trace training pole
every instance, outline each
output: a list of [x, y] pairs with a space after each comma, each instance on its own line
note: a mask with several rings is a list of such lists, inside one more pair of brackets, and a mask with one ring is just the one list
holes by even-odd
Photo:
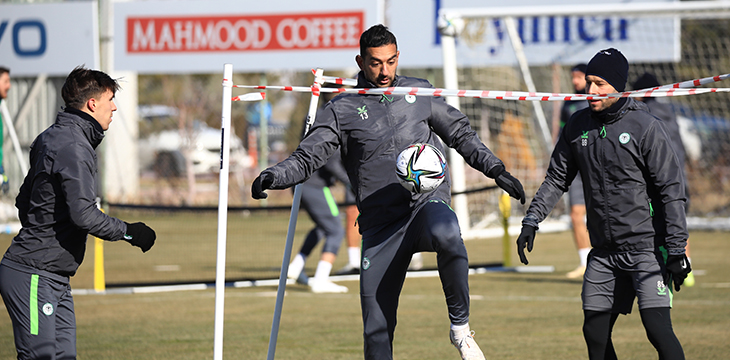
[[[299, 183], [295, 188], [288, 229], [277, 292], [277, 297], [275, 307], [267, 356], [267, 360], [274, 360], [276, 346], [285, 291], [288, 269], [293, 245], [293, 241], [301, 198], [301, 186]], [[319, 92], [315, 90], [319, 88], [323, 81], [322, 77], [323, 73], [322, 69], [315, 70], [315, 79], [313, 84], [313, 88], [304, 134], [305, 136], [314, 122], [318, 106]]]
[[23, 154], [21, 150], [13, 122], [8, 109], [5, 101], [0, 101], [0, 114], [6, 129], [8, 130], [19, 166], [23, 174], [28, 174], [28, 165], [23, 157]]
[[232, 64], [224, 64], [222, 107], [221, 144], [221, 159], [219, 179], [218, 231], [217, 238], [217, 257], [216, 270], [215, 293], [214, 360], [222, 360], [223, 344], [224, 316], [225, 276], [227, 228], [228, 186], [230, 142], [231, 106], [232, 98]]

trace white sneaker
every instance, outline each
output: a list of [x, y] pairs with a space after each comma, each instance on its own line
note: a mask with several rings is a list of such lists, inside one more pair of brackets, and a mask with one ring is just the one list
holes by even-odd
[[313, 293], [347, 293], [349, 289], [344, 286], [338, 285], [327, 279], [309, 278], [309, 285]]
[[461, 356], [462, 360], [485, 360], [485, 357], [474, 339], [474, 331], [470, 331], [468, 328], [463, 330], [457, 331], [451, 330], [450, 337], [451, 342], [458, 350]]
[[296, 280], [303, 271], [301, 269], [299, 270], [295, 269], [295, 267], [290, 264], [288, 268], [287, 277], [290, 279]]
[[582, 279], [586, 270], [586, 266], [578, 266], [577, 268], [572, 271], [567, 273], [566, 277], [570, 279]]
[[306, 274], [303, 269], [297, 272], [295, 268], [290, 264], [287, 274], [287, 278], [294, 280], [295, 280], [296, 283], [303, 285], [308, 285], [309, 278]]

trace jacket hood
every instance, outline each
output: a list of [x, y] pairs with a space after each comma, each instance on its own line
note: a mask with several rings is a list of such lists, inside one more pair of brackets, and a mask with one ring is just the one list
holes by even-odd
[[58, 113], [56, 123], [60, 125], [73, 126], [78, 126], [91, 145], [95, 149], [99, 145], [105, 136], [100, 124], [90, 115], [78, 109], [68, 107], [63, 111]]

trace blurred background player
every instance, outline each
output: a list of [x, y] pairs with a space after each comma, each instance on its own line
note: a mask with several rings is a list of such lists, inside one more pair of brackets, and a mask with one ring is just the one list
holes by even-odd
[[[659, 101], [657, 98], [651, 97], [634, 99], [645, 102], [651, 114], [663, 120], [668, 134], [678, 158], [681, 168], [686, 179], [687, 179], [685, 166], [686, 156], [686, 151], [681, 137], [679, 125], [676, 118], [676, 115], [669, 104]], [[636, 90], [657, 87], [661, 85], [653, 73], [646, 72], [632, 84], [633, 89]], [[689, 213], [690, 200], [689, 183], [685, 181], [685, 196], [687, 199], [685, 207], [685, 214]], [[694, 275], [691, 271], [685, 280], [684, 285], [690, 287], [694, 285], [695, 281]], [[689, 239], [687, 240], [686, 253], [691, 264]]]
[[[3, 194], [7, 194], [9, 190], [8, 178], [5, 173], [4, 169], [3, 154], [4, 125], [1, 112], [0, 115], [0, 174], [1, 180], [0, 189]], [[7, 98], [9, 91], [11, 87], [10, 76], [10, 71], [8, 68], [0, 66], [0, 104]]]
[[[575, 269], [567, 273], [566, 276], [571, 279], [582, 279], [586, 268], [588, 255], [591, 249], [589, 235], [586, 224], [586, 209], [583, 188], [583, 183], [579, 174], [578, 174], [573, 181], [568, 190], [568, 197], [570, 208], [570, 215], [572, 226], [573, 236], [580, 262], [579, 266]], [[580, 63], [571, 68], [571, 80], [574, 88], [575, 94], [585, 94], [586, 81], [585, 78], [586, 64]], [[576, 100], [574, 101], [564, 101], [561, 111], [561, 121], [560, 128], [562, 129], [573, 114], [578, 111], [588, 107], [588, 102], [585, 100]]]
[[[306, 236], [298, 254], [294, 258], [289, 266], [287, 277], [295, 280], [301, 284], [310, 286], [313, 293], [346, 293], [348, 288], [334, 283], [329, 279], [332, 267], [346, 232], [339, 214], [339, 210], [330, 188], [338, 181], [345, 185], [346, 203], [354, 203], [354, 195], [340, 156], [336, 154], [330, 158], [324, 166], [315, 171], [313, 175], [302, 184], [302, 192], [301, 205], [316, 225]], [[343, 272], [352, 273], [359, 273], [359, 260], [360, 256], [359, 241], [359, 233], [354, 239], [351, 231], [347, 234], [349, 261]], [[325, 240], [320, 258], [313, 278], [309, 279], [305, 273], [304, 268], [307, 258], [321, 238]], [[355, 229], [357, 209], [355, 205], [349, 205], [346, 209], [347, 226]], [[325, 93], [321, 97], [323, 106], [337, 94]], [[351, 207], [355, 209], [354, 219]]]
[[[309, 231], [299, 252], [289, 266], [288, 277], [302, 284], [309, 285], [313, 293], [346, 293], [349, 288], [333, 283], [329, 278], [332, 267], [345, 234], [342, 222], [336, 202], [330, 190], [337, 180], [345, 184], [348, 193], [350, 185], [339, 155], [331, 156], [327, 163], [319, 169], [306, 181], [301, 186], [301, 205], [315, 224], [314, 228]], [[303, 271], [307, 258], [322, 237], [325, 240], [320, 259], [313, 278], [308, 279]]]
[[357, 222], [357, 219], [359, 212], [355, 203], [355, 196], [350, 186], [348, 187], [346, 192], [345, 203], [348, 204], [345, 208], [345, 236], [348, 247], [348, 263], [334, 273], [337, 275], [350, 275], [359, 274], [360, 270], [361, 250], [360, 252], [361, 238]]

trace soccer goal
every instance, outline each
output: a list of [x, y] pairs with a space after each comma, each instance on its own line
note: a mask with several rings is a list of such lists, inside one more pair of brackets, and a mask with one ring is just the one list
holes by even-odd
[[[632, 83], [646, 72], [653, 73], [662, 85], [730, 73], [730, 1], [700, 1], [653, 1], [612, 2], [588, 5], [576, 2], [548, 5], [480, 8], [443, 8], [440, 13], [446, 88], [574, 93], [570, 78], [570, 68], [576, 64], [588, 62], [598, 50], [614, 47], [622, 51], [631, 63], [627, 90], [633, 90]], [[689, 214], [694, 217], [730, 216], [730, 96], [726, 93], [708, 94], [657, 99], [671, 104], [678, 116], [683, 141], [687, 154], [686, 167], [690, 188], [691, 203]], [[553, 143], [559, 128], [561, 101], [506, 101], [464, 97], [458, 99], [458, 106], [471, 119], [481, 138], [506, 163], [507, 169], [523, 181], [529, 201], [544, 177]], [[497, 213], [499, 193], [473, 193], [467, 196], [469, 222], [474, 232], [495, 224], [499, 218]], [[471, 187], [479, 187], [485, 179], [467, 168], [464, 180]], [[518, 205], [512, 207], [513, 216], [521, 218], [525, 209]], [[552, 215], [565, 214], [565, 209], [559, 205]], [[728, 87], [728, 83], [718, 83], [707, 87]], [[510, 229], [519, 232], [518, 225]]]

